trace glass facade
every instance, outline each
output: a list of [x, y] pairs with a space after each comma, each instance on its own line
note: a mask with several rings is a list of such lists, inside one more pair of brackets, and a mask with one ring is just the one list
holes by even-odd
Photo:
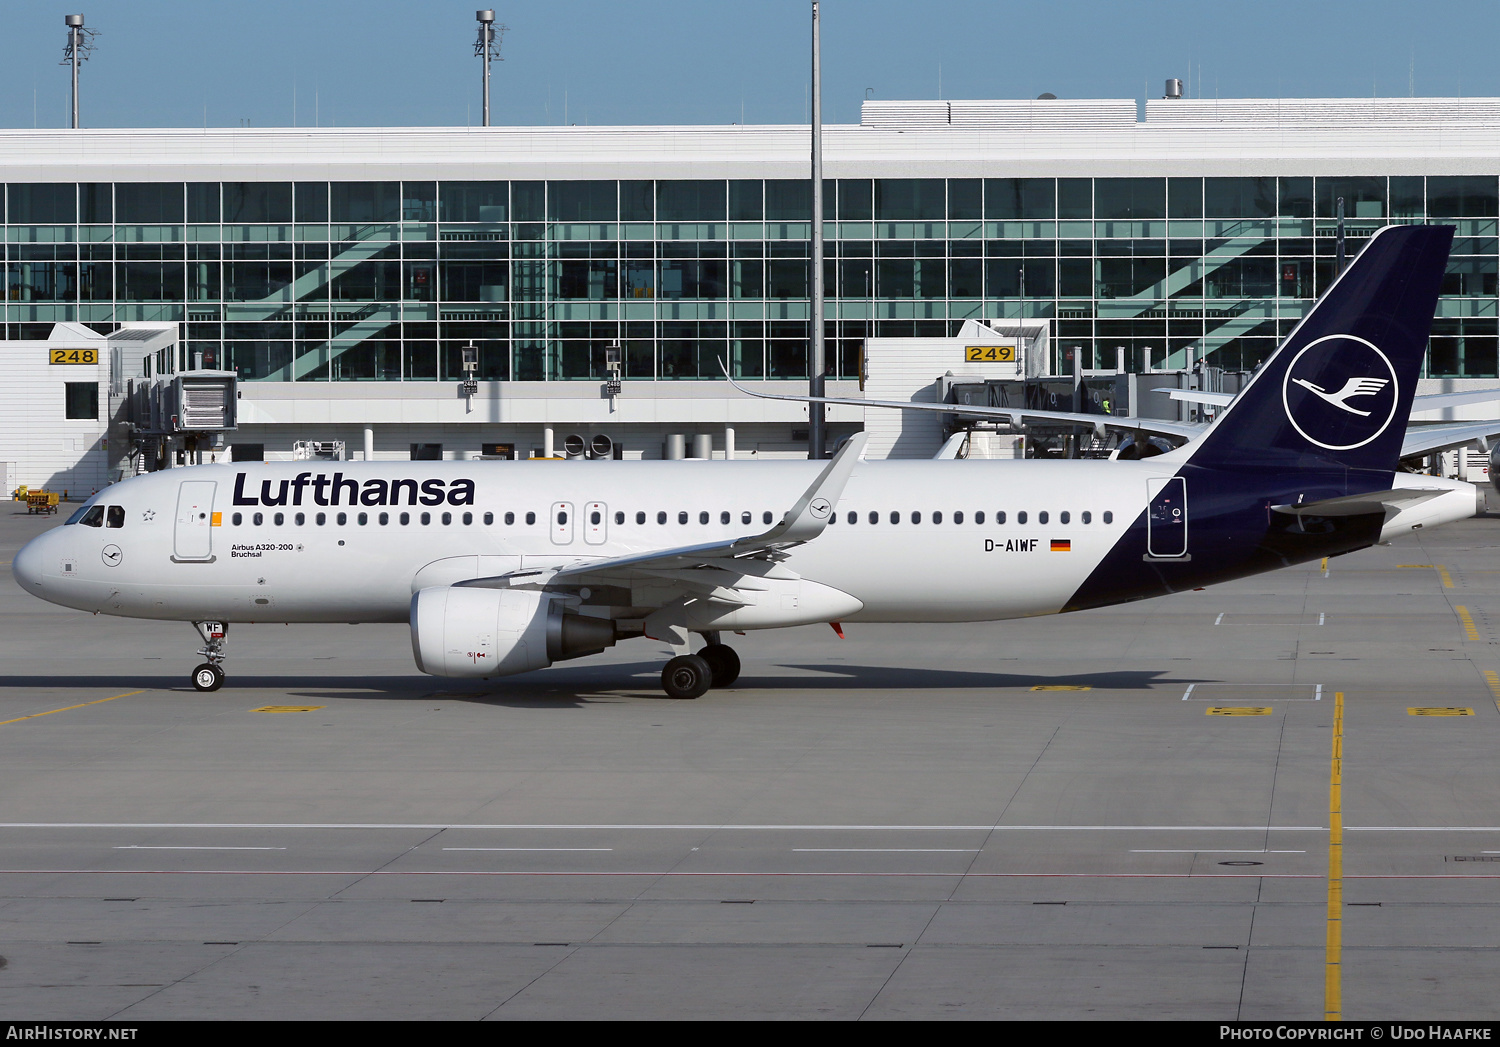
[[[602, 380], [605, 345], [621, 342], [625, 380], [718, 378], [722, 356], [738, 377], [797, 379], [807, 375], [810, 188], [805, 180], [514, 181], [15, 183], [4, 186], [5, 337], [43, 338], [53, 322], [179, 321], [206, 366], [235, 368], [246, 381], [460, 380], [462, 345], [478, 345], [481, 380]], [[831, 374], [856, 378], [862, 338], [955, 335], [965, 319], [1049, 318], [1058, 357], [1080, 347], [1093, 366], [1112, 367], [1123, 348], [1129, 369], [1183, 365], [1188, 353], [1230, 370], [1252, 368], [1284, 337], [1334, 275], [1338, 200], [1343, 199], [1349, 256], [1382, 224], [1433, 221], [1459, 227], [1429, 353], [1429, 376], [1496, 377], [1500, 193], [1495, 175], [1369, 177], [844, 179], [825, 181], [827, 330]]]

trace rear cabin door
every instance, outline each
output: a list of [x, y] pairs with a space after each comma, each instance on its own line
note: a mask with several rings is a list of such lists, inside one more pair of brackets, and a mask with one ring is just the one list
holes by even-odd
[[1188, 555], [1188, 523], [1185, 481], [1183, 477], [1148, 479], [1148, 556], [1165, 558], [1182, 558]]
[[173, 559], [178, 561], [203, 562], [213, 560], [212, 549], [213, 505], [216, 481], [195, 481], [180, 482], [175, 522]]

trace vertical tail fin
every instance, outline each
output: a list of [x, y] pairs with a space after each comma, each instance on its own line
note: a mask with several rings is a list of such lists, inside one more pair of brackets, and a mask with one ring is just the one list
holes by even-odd
[[1349, 469], [1391, 472], [1397, 463], [1454, 230], [1447, 226], [1392, 226], [1378, 231], [1208, 432], [1194, 444], [1188, 460], [1199, 466], [1222, 467], [1253, 463], [1262, 465], [1333, 464]]

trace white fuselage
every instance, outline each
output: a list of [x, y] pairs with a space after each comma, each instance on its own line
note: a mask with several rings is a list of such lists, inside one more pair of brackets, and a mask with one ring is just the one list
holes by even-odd
[[[124, 525], [58, 527], [30, 544], [16, 571], [28, 589], [55, 603], [114, 615], [179, 620], [311, 622], [406, 621], [413, 590], [478, 577], [758, 534], [780, 518], [819, 473], [812, 462], [492, 462], [316, 463], [193, 467], [150, 474], [107, 488], [93, 502], [123, 508]], [[818, 539], [789, 551], [787, 566], [803, 577], [851, 594], [864, 606], [850, 621], [976, 621], [1050, 613], [1060, 609], [1148, 503], [1148, 481], [1174, 472], [1147, 462], [873, 461], [858, 464], [836, 507], [836, 521]], [[390, 505], [396, 480], [417, 481], [401, 488]]]

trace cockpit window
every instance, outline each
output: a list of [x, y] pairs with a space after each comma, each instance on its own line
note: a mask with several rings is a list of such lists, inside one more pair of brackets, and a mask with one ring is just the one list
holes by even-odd
[[124, 507], [115, 505], [107, 506], [105, 526], [109, 528], [122, 528], [125, 524], [126, 515]]
[[88, 508], [79, 519], [78, 522], [82, 525], [94, 527], [101, 527], [103, 523], [105, 511], [105, 506], [101, 505], [93, 505]]
[[65, 521], [63, 525], [73, 525], [79, 523], [81, 519], [93, 506], [85, 505], [74, 511]]

